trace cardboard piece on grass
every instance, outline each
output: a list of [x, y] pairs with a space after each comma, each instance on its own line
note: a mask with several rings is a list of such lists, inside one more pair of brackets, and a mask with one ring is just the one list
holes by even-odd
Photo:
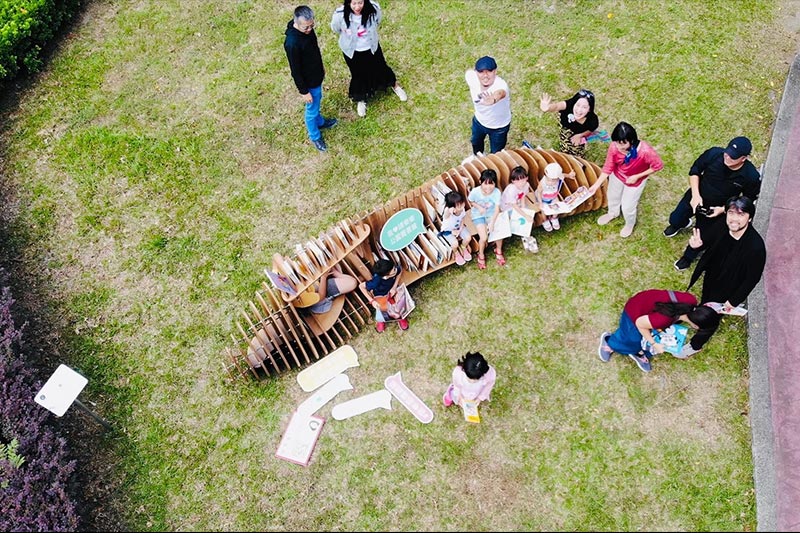
[[384, 389], [356, 398], [340, 403], [334, 406], [331, 413], [334, 419], [338, 420], [342, 420], [376, 409], [381, 408], [391, 410], [391, 393]]
[[298, 383], [305, 392], [311, 392], [330, 380], [337, 375], [342, 373], [348, 368], [359, 366], [358, 357], [354, 349], [349, 345], [343, 345], [322, 359], [300, 372], [297, 376]]
[[348, 376], [345, 374], [338, 374], [315, 392], [298, 406], [297, 412], [307, 415], [313, 415], [323, 406], [331, 400], [340, 392], [353, 389]]
[[390, 376], [385, 379], [384, 385], [387, 390], [422, 423], [428, 423], [432, 421], [434, 417], [432, 410], [412, 391], [409, 389], [402, 379], [401, 372], [398, 372]]
[[322, 429], [325, 419], [317, 416], [294, 412], [275, 453], [276, 457], [305, 466], [309, 464], [313, 451]]

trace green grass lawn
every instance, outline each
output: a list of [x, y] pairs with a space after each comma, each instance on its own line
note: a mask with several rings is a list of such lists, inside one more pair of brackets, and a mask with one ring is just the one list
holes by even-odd
[[[281, 42], [294, 5], [286, 1], [148, 2], [92, 2], [47, 69], [4, 115], [5, 180], [16, 192], [18, 238], [47, 283], [65, 342], [64, 359], [90, 379], [85, 394], [120, 431], [105, 441], [119, 460], [115, 478], [131, 529], [147, 530], [754, 530], [755, 512], [748, 417], [746, 333], [743, 321], [729, 317], [703, 352], [688, 362], [661, 356], [648, 375], [618, 356], [605, 365], [595, 355], [598, 334], [615, 326], [624, 301], [638, 290], [654, 287], [685, 289], [690, 274], [671, 268], [686, 240], [661, 237], [669, 213], [687, 186], [687, 169], [702, 151], [743, 133], [753, 140], [755, 165], [765, 162], [773, 119], [797, 40], [782, 24], [780, 2], [677, 1], [661, 6], [620, 1], [494, 2], [383, 0], [382, 47], [410, 99], [402, 104], [391, 92], [369, 104], [367, 118], [360, 119], [347, 96], [348, 72], [328, 23], [335, 4], [314, 4], [326, 68], [324, 113], [340, 120], [326, 136], [329, 152], [321, 155], [306, 141], [301, 101], [291, 80]], [[235, 321], [261, 284], [273, 253], [290, 253], [292, 245], [426, 182], [468, 156], [471, 104], [462, 74], [485, 53], [495, 57], [512, 93], [511, 148], [525, 140], [550, 148], [557, 142], [557, 121], [537, 108], [542, 91], [564, 99], [581, 87], [595, 91], [601, 125], [609, 130], [623, 119], [660, 152], [666, 167], [651, 179], [640, 205], [639, 225], [629, 240], [618, 237], [621, 223], [599, 228], [594, 211], [566, 219], [559, 233], [536, 232], [541, 252], [527, 255], [517, 239], [507, 247], [508, 267], [455, 266], [422, 279], [411, 291], [418, 305], [406, 333], [392, 327], [379, 336], [370, 326], [351, 341], [361, 365], [347, 371], [354, 388], [335, 401], [371, 393], [396, 371], [435, 412], [434, 422], [423, 426], [399, 404], [344, 421], [332, 420], [329, 403], [319, 413], [328, 419], [307, 469], [273, 457], [293, 409], [305, 398], [292, 373], [266, 382], [229, 382], [221, 364]], [[479, 349], [498, 370], [498, 382], [490, 404], [481, 405], [482, 424], [467, 425], [457, 410], [446, 411], [439, 401], [458, 357]], [[605, 148], [594, 145], [588, 158], [602, 165]]]

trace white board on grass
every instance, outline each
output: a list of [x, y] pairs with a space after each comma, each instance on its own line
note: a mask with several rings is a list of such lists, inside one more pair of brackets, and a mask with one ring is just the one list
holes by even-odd
[[312, 454], [322, 429], [325, 419], [318, 416], [295, 412], [292, 417], [283, 435], [275, 455], [279, 458], [304, 466], [308, 466]]

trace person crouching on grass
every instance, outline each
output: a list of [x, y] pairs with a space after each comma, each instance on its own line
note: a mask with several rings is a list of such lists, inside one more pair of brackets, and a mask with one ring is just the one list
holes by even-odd
[[[664, 346], [655, 342], [652, 330], [663, 330], [678, 322], [683, 322], [698, 331], [697, 335], [713, 332], [718, 326], [721, 316], [712, 308], [705, 305], [699, 305], [696, 297], [692, 293], [654, 289], [638, 292], [626, 302], [619, 323], [619, 327], [613, 334], [606, 332], [601, 333], [597, 356], [604, 362], [609, 362], [613, 352], [629, 356], [643, 372], [649, 372], [651, 368], [651, 357], [664, 352]], [[648, 344], [649, 349], [644, 349], [642, 343], [643, 338]]]

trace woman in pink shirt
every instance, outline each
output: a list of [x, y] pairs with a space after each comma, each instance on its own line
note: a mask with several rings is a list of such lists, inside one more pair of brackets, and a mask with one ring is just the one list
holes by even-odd
[[597, 181], [589, 189], [592, 195], [600, 188], [606, 179], [610, 177], [608, 188], [608, 213], [600, 217], [597, 221], [599, 225], [607, 224], [622, 212], [625, 223], [619, 235], [625, 239], [631, 235], [636, 223], [638, 203], [648, 177], [663, 168], [663, 163], [659, 156], [649, 144], [639, 140], [635, 128], [626, 122], [619, 122], [611, 134], [612, 142], [608, 150], [606, 160]]

